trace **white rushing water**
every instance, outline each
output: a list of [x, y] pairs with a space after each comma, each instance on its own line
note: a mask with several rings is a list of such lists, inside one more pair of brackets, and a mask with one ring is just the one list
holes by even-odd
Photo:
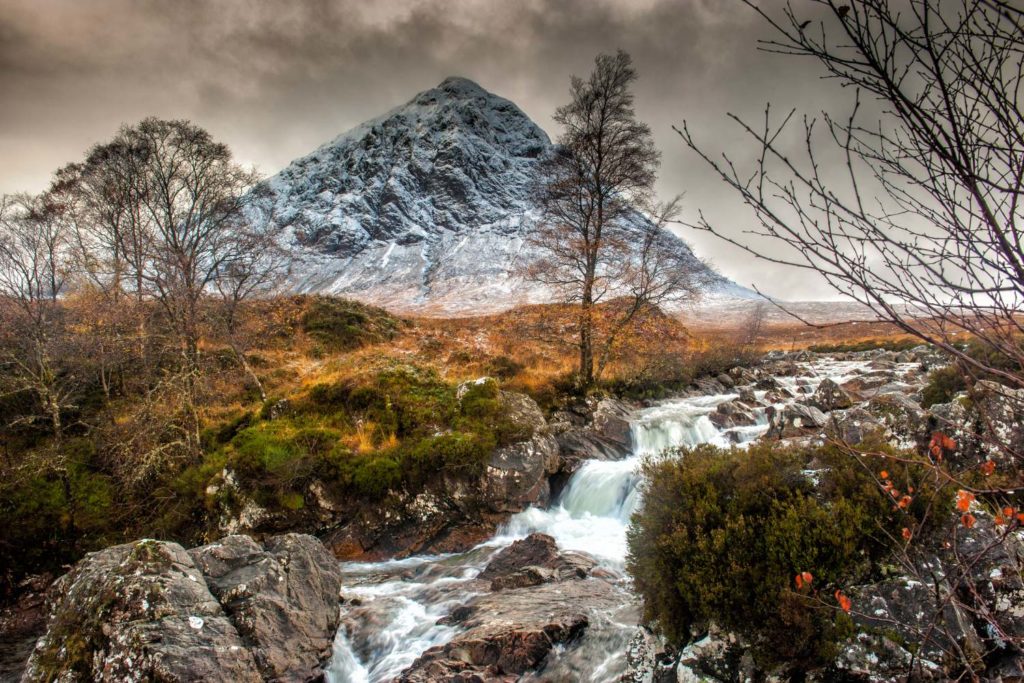
[[[545, 509], [531, 508], [514, 516], [495, 538], [463, 554], [426, 556], [374, 563], [345, 563], [345, 596], [360, 603], [346, 607], [347, 624], [340, 628], [328, 674], [329, 683], [377, 683], [394, 678], [428, 648], [447, 642], [459, 632], [454, 627], [436, 623], [472, 596], [471, 583], [497, 551], [537, 530], [552, 535], [562, 549], [588, 552], [610, 571], [621, 572], [626, 559], [629, 519], [640, 503], [642, 477], [639, 471], [643, 459], [671, 448], [709, 443], [724, 447], [748, 444], [763, 434], [768, 427], [764, 408], [756, 410], [757, 425], [720, 430], [707, 418], [720, 404], [738, 398], [736, 393], [669, 400], [637, 412], [632, 423], [633, 455], [619, 461], [588, 460], [574, 473], [555, 503]], [[573, 661], [564, 651], [553, 652], [554, 667], [563, 666], [560, 679], [602, 681], [616, 678], [624, 666], [624, 646], [636, 625], [623, 623], [615, 642], [599, 642], [591, 647], [597, 651]], [[779, 378], [782, 384], [794, 390], [800, 384], [806, 394], [826, 377], [842, 382], [860, 372], [864, 364], [832, 361], [813, 364], [804, 378]]]

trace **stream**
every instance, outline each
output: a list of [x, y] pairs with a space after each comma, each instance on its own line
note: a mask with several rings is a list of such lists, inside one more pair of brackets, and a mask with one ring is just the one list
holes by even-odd
[[[767, 431], [766, 407], [756, 409], [757, 425], [720, 430], [708, 418], [719, 404], [738, 398], [738, 393], [670, 399], [636, 412], [631, 421], [633, 454], [619, 461], [587, 460], [572, 476], [558, 498], [546, 509], [533, 507], [513, 516], [495, 537], [462, 554], [422, 556], [380, 562], [343, 564], [345, 598], [359, 604], [359, 617], [339, 629], [328, 673], [329, 683], [378, 683], [394, 679], [428, 648], [448, 642], [459, 630], [437, 622], [473, 596], [473, 580], [497, 552], [534, 531], [553, 535], [561, 549], [581, 551], [593, 555], [610, 574], [621, 576], [623, 605], [602, 624], [592, 626], [582, 640], [570, 650], [555, 649], [544, 668], [544, 680], [613, 680], [626, 670], [625, 649], [635, 632], [640, 614], [624, 573], [630, 517], [640, 503], [642, 478], [639, 469], [644, 458], [674, 447], [709, 443], [724, 447], [744, 447]], [[864, 362], [825, 360], [802, 366], [801, 377], [776, 377], [780, 384], [794, 392], [800, 386], [806, 396], [826, 377], [841, 383], [864, 371]], [[534, 674], [528, 674], [521, 680], [538, 680]], [[757, 391], [759, 401], [766, 393]]]

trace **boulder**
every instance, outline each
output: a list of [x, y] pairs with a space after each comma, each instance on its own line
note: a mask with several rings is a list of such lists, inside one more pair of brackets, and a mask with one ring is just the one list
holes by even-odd
[[827, 424], [827, 417], [815, 407], [796, 403], [784, 406], [780, 411], [771, 405], [767, 410], [769, 425], [768, 438], [783, 438], [798, 437], [816, 433]]
[[926, 444], [930, 436], [928, 425], [927, 415], [920, 405], [911, 398], [901, 393], [887, 393], [874, 396], [867, 404], [866, 409], [886, 426], [898, 445], [905, 447], [913, 447]]
[[984, 426], [982, 438], [985, 443], [985, 451], [990, 458], [1004, 464], [1011, 464], [1013, 458], [1011, 454], [1018, 454], [1024, 452], [1024, 389], [1013, 389], [993, 381], [982, 380], [977, 382], [971, 391], [972, 411]]
[[330, 658], [334, 634], [339, 624], [338, 597], [341, 585], [341, 574], [337, 561], [318, 540], [308, 535], [288, 534], [268, 539], [262, 546], [247, 536], [231, 536], [189, 551], [212, 593], [221, 604], [252, 652], [264, 677], [278, 681], [300, 682], [314, 679], [321, 673], [320, 664]]
[[439, 681], [517, 681], [524, 674], [542, 666], [555, 648], [568, 645], [580, 638], [601, 615], [619, 608], [621, 598], [613, 584], [600, 579], [589, 578], [492, 592], [474, 598], [466, 605], [454, 611], [450, 622], [464, 629], [446, 644], [430, 648], [396, 679], [403, 683], [423, 683]]
[[830, 438], [838, 440], [851, 445], [859, 444], [870, 437], [883, 437], [887, 428], [864, 408], [855, 407], [847, 410], [831, 412], [826, 429], [826, 435]]
[[34, 650], [22, 681], [79, 680], [112, 681], [137, 680], [162, 681], [310, 681], [320, 679], [339, 620], [340, 569], [332, 556], [312, 536], [290, 535], [271, 539], [262, 547], [250, 539], [236, 537], [189, 552], [176, 543], [146, 540], [113, 547], [86, 556], [55, 584], [49, 597], [52, 606], [47, 631]]
[[931, 662], [942, 663], [946, 652], [960, 650], [968, 657], [980, 661], [984, 646], [973, 626], [971, 615], [954, 601], [946, 601], [943, 596], [941, 627], [934, 627], [937, 606], [934, 588], [909, 577], [898, 577], [850, 590], [849, 596], [853, 604], [852, 618], [861, 631], [891, 634], [887, 637], [911, 644], [918, 656]]
[[818, 386], [811, 397], [807, 400], [807, 404], [817, 408], [824, 412], [828, 412], [850, 408], [854, 403], [853, 399], [850, 395], [831, 379], [826, 378]]
[[[551, 570], [552, 574], [542, 574], [553, 580], [573, 578], [581, 578], [587, 575], [597, 562], [585, 554], [568, 551], [560, 551], [553, 537], [542, 533], [533, 533], [523, 539], [518, 540], [495, 555], [480, 574], [479, 579], [492, 582], [492, 591], [494, 587], [494, 581], [517, 573], [529, 568], [535, 574], [537, 568]], [[507, 587], [506, 583], [499, 582], [498, 586]]]
[[254, 656], [197, 569], [190, 555], [177, 543], [142, 541], [109, 548], [86, 556], [70, 572], [57, 581], [51, 594], [52, 610], [46, 634], [38, 641], [22, 680], [26, 682], [62, 680], [76, 681], [106, 681], [145, 680], [166, 682], [189, 681], [263, 681]]
[[759, 402], [754, 391], [753, 387], [747, 386], [748, 387], [743, 387], [738, 390], [739, 395], [738, 399], [749, 407], [753, 407], [759, 405]]
[[708, 417], [713, 424], [720, 429], [727, 429], [739, 426], [747, 426], [757, 424], [757, 417], [750, 411], [746, 405], [738, 400], [733, 400], [718, 405], [715, 410]]

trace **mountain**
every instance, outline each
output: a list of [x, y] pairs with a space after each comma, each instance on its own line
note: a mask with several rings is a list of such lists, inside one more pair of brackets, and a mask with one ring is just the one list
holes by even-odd
[[[296, 291], [341, 294], [398, 310], [445, 314], [489, 312], [549, 298], [544, 289], [515, 275], [518, 266], [537, 257], [523, 241], [539, 216], [530, 192], [541, 158], [553, 148], [549, 136], [512, 102], [490, 93], [468, 79], [452, 77], [384, 115], [360, 125], [294, 162], [267, 182], [260, 200], [283, 231], [296, 260], [290, 284]], [[665, 232], [672, 245], [706, 280], [709, 295], [748, 298], [757, 296], [707, 268], [681, 239]]]

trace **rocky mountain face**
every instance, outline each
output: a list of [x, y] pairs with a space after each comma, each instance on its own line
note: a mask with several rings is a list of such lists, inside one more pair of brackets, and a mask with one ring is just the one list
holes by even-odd
[[[419, 94], [407, 104], [351, 130], [296, 161], [268, 181], [258, 202], [282, 230], [288, 247], [297, 259], [289, 286], [298, 291], [341, 294], [398, 310], [446, 313], [495, 311], [522, 303], [547, 301], [550, 295], [539, 286], [516, 276], [518, 266], [537, 258], [524, 238], [540, 218], [533, 197], [539, 162], [553, 147], [547, 134], [510, 101], [494, 95], [465, 78], [448, 78], [437, 87]], [[668, 243], [702, 278], [711, 297], [753, 298], [754, 294], [707, 268], [682, 240], [666, 232]]]

